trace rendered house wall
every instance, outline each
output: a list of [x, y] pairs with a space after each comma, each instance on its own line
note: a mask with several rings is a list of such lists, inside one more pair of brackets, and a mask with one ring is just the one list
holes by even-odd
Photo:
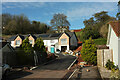
[[[61, 46], [67, 46], [67, 50], [69, 50], [69, 42], [70, 44], [69, 39], [68, 34], [67, 36], [64, 32], [60, 38], [59, 39], [59, 43], [58, 41], [59, 46], [59, 50], [61, 50]], [[61, 39], [67, 39], [67, 43], [66, 44], [62, 44], [61, 41]]]
[[114, 61], [115, 65], [118, 65], [118, 38], [112, 28], [110, 24], [109, 26], [111, 29], [110, 28], [111, 32], [109, 33], [110, 35], [109, 40], [109, 44], [108, 45], [110, 50], [111, 48], [113, 51], [113, 63]]

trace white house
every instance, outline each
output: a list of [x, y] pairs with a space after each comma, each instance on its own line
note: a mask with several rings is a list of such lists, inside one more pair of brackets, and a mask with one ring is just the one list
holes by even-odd
[[110, 22], [109, 25], [108, 35], [107, 42], [107, 47], [108, 45], [109, 49], [112, 49], [113, 53], [113, 61], [115, 64], [116, 66], [117, 64], [120, 70], [120, 21], [113, 21], [115, 22]]
[[35, 43], [35, 41], [36, 39], [41, 37], [43, 40], [45, 46], [47, 50], [48, 51], [52, 53], [55, 53], [57, 49], [58, 50], [65, 52], [63, 51], [68, 50], [75, 48], [76, 46], [77, 48], [77, 43], [78, 41], [76, 36], [74, 32], [63, 32], [65, 33], [60, 33], [46, 34], [40, 34], [30, 35], [32, 34], [26, 35], [19, 35], [13, 36], [9, 39], [7, 40], [11, 42], [11, 46], [15, 47], [13, 48], [19, 47], [22, 43], [23, 40], [27, 37], [28, 37], [30, 42], [32, 45], [33, 47]]
[[54, 53], [55, 50], [55, 53], [57, 49], [59, 49], [59, 50], [64, 52], [65, 50], [69, 50], [75, 47], [77, 47], [77, 41], [78, 43], [77, 38], [74, 32], [64, 32], [66, 33], [61, 33], [47, 34], [41, 34], [37, 37], [41, 37], [43, 39], [44, 43], [44, 44], [49, 52], [50, 52]]

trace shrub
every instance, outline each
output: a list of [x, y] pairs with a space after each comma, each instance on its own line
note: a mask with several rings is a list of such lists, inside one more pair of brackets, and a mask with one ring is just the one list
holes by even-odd
[[92, 37], [91, 39], [90, 37], [88, 41], [87, 39], [83, 45], [81, 52], [81, 56], [83, 60], [91, 64], [92, 64], [96, 65], [97, 63], [97, 57], [96, 50], [97, 52], [96, 44], [95, 46], [93, 39], [92, 41]]
[[37, 38], [36, 42], [35, 40], [34, 50], [37, 51], [41, 51], [45, 52], [45, 48], [44, 43], [42, 39], [43, 38]]
[[115, 68], [115, 66], [113, 62], [111, 61], [109, 60], [111, 59], [109, 59], [106, 64], [105, 67], [110, 70]]

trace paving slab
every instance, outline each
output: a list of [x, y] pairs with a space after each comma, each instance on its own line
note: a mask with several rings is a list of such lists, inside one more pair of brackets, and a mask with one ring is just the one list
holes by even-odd
[[[86, 66], [88, 67], [84, 67], [80, 70], [82, 71], [80, 78], [82, 80], [102, 80], [102, 79], [98, 70], [97, 66]], [[87, 69], [89, 70], [91, 71], [87, 71]]]

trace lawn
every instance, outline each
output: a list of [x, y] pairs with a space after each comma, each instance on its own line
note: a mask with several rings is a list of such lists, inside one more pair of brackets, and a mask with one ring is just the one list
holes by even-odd
[[98, 45], [106, 45], [107, 39], [103, 38], [97, 38], [99, 39], [94, 39], [95, 44]]

